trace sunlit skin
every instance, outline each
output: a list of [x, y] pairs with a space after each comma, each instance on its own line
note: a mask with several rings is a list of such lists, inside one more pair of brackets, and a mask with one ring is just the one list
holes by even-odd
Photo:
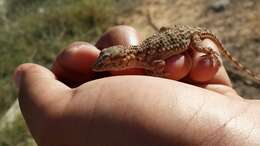
[[[117, 26], [108, 30], [95, 45], [84, 42], [75, 42], [64, 49], [57, 57], [51, 70], [36, 64], [29, 63], [18, 66], [14, 74], [14, 78], [19, 92], [19, 103], [25, 120], [32, 135], [39, 146], [129, 146], [188, 145], [233, 146], [260, 145], [260, 102], [256, 100], [246, 100], [239, 96], [234, 90], [223, 66], [219, 68], [203, 57], [204, 54], [191, 51], [167, 59], [166, 69], [169, 79], [144, 76], [145, 71], [141, 69], [132, 69], [118, 72], [118, 71], [99, 73], [92, 72], [92, 66], [100, 53], [100, 49], [115, 45], [137, 45], [141, 40], [136, 30], [128, 26]], [[216, 51], [216, 46], [210, 40], [204, 40], [205, 45], [209, 45]], [[114, 76], [120, 74], [126, 76]], [[136, 74], [130, 76], [127, 74]]]

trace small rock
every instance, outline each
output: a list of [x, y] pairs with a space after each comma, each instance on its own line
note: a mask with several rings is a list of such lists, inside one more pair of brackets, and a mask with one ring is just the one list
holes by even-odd
[[220, 12], [224, 11], [229, 4], [230, 4], [230, 0], [216, 0], [209, 5], [209, 9], [213, 10], [215, 12]]

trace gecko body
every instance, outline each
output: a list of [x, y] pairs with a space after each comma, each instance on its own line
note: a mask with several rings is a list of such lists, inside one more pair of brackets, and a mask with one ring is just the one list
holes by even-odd
[[139, 45], [133, 46], [124, 46], [118, 45], [103, 49], [100, 54], [96, 62], [93, 67], [93, 71], [111, 71], [122, 70], [130, 68], [142, 68], [148, 71], [150, 75], [164, 77], [165, 74], [164, 69], [166, 64], [165, 60], [174, 55], [177, 55], [191, 49], [195, 50], [199, 52], [205, 53], [206, 54], [202, 57], [206, 57], [211, 60], [215, 64], [220, 66], [221, 63], [218, 57], [219, 54], [211, 48], [203, 46], [201, 42], [205, 39], [209, 39], [213, 41], [217, 46], [223, 56], [227, 59], [239, 70], [243, 71], [256, 80], [260, 82], [260, 78], [253, 72], [237, 61], [223, 46], [221, 42], [217, 39], [215, 35], [206, 28], [186, 26], [180, 25], [175, 25], [172, 27], [163, 27], [159, 29], [159, 31], [146, 39]]

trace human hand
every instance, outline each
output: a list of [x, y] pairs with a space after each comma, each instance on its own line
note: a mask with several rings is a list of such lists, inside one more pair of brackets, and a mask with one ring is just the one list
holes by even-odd
[[[170, 79], [181, 80], [190, 84], [167, 79], [144, 76], [118, 76], [93, 80], [101, 76], [108, 76], [108, 74], [97, 74], [91, 71], [91, 66], [95, 61], [99, 53], [99, 49], [88, 43], [78, 42], [71, 45], [59, 54], [51, 71], [39, 65], [33, 64], [23, 64], [16, 69], [15, 76], [16, 84], [20, 93], [19, 101], [22, 113], [33, 136], [39, 146], [88, 146], [113, 145], [127, 146], [140, 145], [144, 146], [169, 145], [260, 145], [260, 102], [255, 100], [244, 100], [231, 88], [231, 84], [224, 68], [213, 66], [211, 62], [200, 58], [201, 54], [194, 52], [187, 52], [181, 55], [175, 56], [168, 60], [166, 71], [171, 74]], [[120, 44], [139, 44], [139, 38], [137, 32], [132, 28], [125, 26], [111, 28], [97, 43], [96, 47], [103, 48], [111, 45]], [[114, 75], [123, 74], [144, 74], [143, 70], [133, 69], [125, 71], [111, 73]], [[205, 45], [210, 45], [216, 50], [216, 46], [208, 40], [204, 40]]]

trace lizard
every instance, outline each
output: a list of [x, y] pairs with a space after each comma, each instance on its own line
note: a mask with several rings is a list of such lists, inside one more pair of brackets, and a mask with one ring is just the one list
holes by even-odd
[[155, 33], [151, 36], [147, 38], [142, 42], [138, 45], [128, 46], [117, 45], [106, 48], [101, 51], [95, 63], [92, 68], [93, 71], [113, 71], [122, 70], [130, 68], [142, 68], [148, 71], [149, 75], [155, 76], [166, 77], [164, 70], [166, 64], [165, 60], [174, 55], [177, 55], [191, 49], [195, 50], [199, 52], [206, 53], [201, 57], [205, 57], [220, 67], [221, 63], [218, 57], [220, 55], [210, 47], [206, 47], [201, 44], [204, 39], [209, 39], [215, 43], [223, 56], [228, 60], [240, 71], [244, 72], [255, 80], [260, 83], [260, 77], [255, 73], [243, 65], [228, 52], [224, 47], [218, 38], [209, 30], [205, 28], [182, 25], [175, 25], [172, 27], [162, 27]]

